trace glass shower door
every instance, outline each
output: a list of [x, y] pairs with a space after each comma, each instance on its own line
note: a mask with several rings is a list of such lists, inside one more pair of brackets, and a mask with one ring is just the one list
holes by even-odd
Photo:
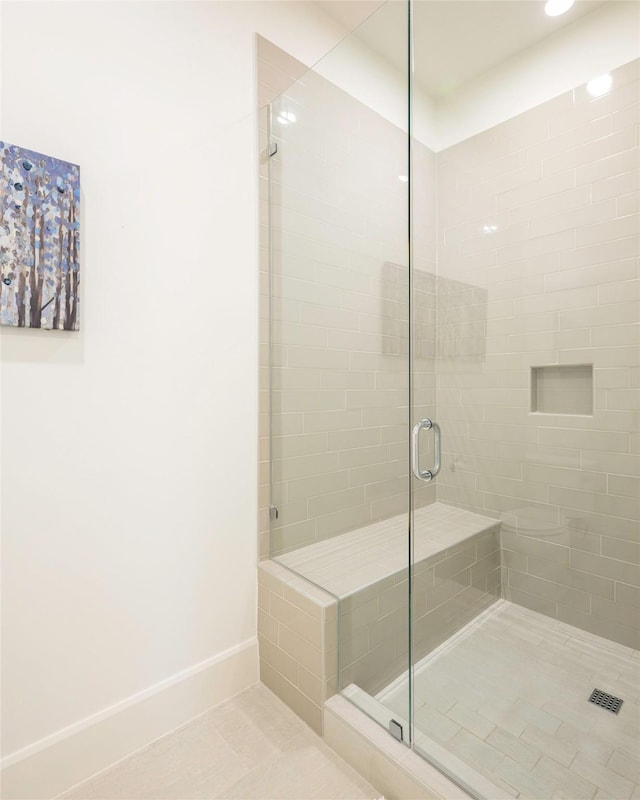
[[423, 421], [414, 461], [412, 524], [414, 556], [412, 648], [414, 748], [476, 797], [592, 798], [608, 792], [620, 799], [638, 791], [640, 771], [637, 742], [640, 731], [638, 589], [640, 585], [639, 424], [638, 176], [639, 6], [625, 3], [577, 4], [564, 15], [547, 16], [542, 2], [413, 2], [412, 182], [413, 310], [412, 358], [414, 423], [431, 419], [441, 426], [440, 456], [436, 429]]
[[[614, 787], [621, 798], [637, 792], [638, 693], [639, 473], [638, 129], [639, 62], [637, 3], [576, 4], [566, 17], [545, 17], [541, 2], [387, 2], [272, 103], [270, 126], [270, 246], [271, 556], [338, 598], [336, 687], [357, 706], [476, 796], [590, 797]], [[623, 700], [608, 719], [590, 696]], [[299, 671], [300, 682], [317, 679]]]
[[[408, 99], [408, 6], [404, 2], [387, 2], [271, 104], [270, 213], [271, 271], [271, 557], [337, 597], [338, 605], [337, 689], [402, 741], [409, 742], [409, 470], [408, 445], [409, 404]], [[383, 40], [392, 47], [391, 61], [382, 58], [378, 47]]]

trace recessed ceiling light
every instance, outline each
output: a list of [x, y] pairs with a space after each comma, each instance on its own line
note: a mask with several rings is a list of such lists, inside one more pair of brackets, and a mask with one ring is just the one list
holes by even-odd
[[545, 7], [545, 11], [547, 15], [553, 17], [561, 15], [568, 11], [573, 5], [575, 0], [547, 0]]
[[291, 123], [295, 123], [296, 119], [296, 115], [292, 112], [285, 111], [278, 113], [277, 120], [281, 125], [287, 125]]
[[588, 82], [586, 87], [589, 94], [594, 97], [598, 97], [608, 92], [612, 86], [612, 76], [609, 74], [605, 74]]

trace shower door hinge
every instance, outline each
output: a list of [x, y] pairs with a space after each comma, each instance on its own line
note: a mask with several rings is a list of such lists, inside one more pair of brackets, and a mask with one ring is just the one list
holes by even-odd
[[269, 145], [268, 153], [269, 157], [272, 157], [276, 155], [278, 151], [278, 146], [277, 142], [274, 142]]
[[270, 506], [269, 511], [269, 516], [271, 521], [273, 521], [277, 520], [279, 516], [279, 512], [277, 507], [273, 506]]
[[389, 731], [393, 737], [399, 741], [403, 742], [403, 728], [401, 724], [396, 721], [392, 719], [389, 723]]

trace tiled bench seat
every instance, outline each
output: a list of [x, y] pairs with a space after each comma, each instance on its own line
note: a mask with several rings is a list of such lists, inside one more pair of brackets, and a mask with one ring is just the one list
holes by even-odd
[[[276, 560], [318, 586], [342, 599], [357, 593], [370, 586], [407, 570], [407, 541], [408, 515], [399, 515], [278, 556]], [[417, 569], [425, 560], [445, 555], [471, 538], [499, 528], [499, 521], [441, 503], [435, 503], [416, 510], [414, 517], [414, 563]]]
[[[262, 679], [314, 727], [320, 729], [322, 704], [335, 690], [337, 673], [340, 687], [355, 684], [373, 696], [408, 668], [408, 618], [407, 517], [403, 515], [334, 537], [260, 564], [259, 628]], [[415, 515], [413, 609], [415, 659], [421, 658], [452, 635], [501, 596], [500, 521], [438, 503], [419, 509]]]

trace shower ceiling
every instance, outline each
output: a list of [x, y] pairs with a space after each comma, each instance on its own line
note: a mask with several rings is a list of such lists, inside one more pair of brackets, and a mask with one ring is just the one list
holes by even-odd
[[[422, 89], [435, 100], [442, 98], [468, 81], [505, 61], [517, 53], [538, 43], [550, 35], [607, 2], [615, 2], [619, 0], [580, 0], [564, 15], [550, 19], [544, 12], [544, 3], [539, 0], [416, 0], [417, 4], [428, 6], [421, 10], [422, 19], [419, 40], [414, 44], [420, 57], [416, 61], [416, 78]], [[406, 43], [388, 34], [387, 15], [383, 12], [372, 17], [355, 35], [402, 73], [406, 68]], [[384, 3], [373, 0], [316, 0], [319, 6], [348, 30], [352, 30]], [[389, 14], [397, 13], [404, 5], [389, 0]], [[426, 26], [427, 14], [432, 24]]]

